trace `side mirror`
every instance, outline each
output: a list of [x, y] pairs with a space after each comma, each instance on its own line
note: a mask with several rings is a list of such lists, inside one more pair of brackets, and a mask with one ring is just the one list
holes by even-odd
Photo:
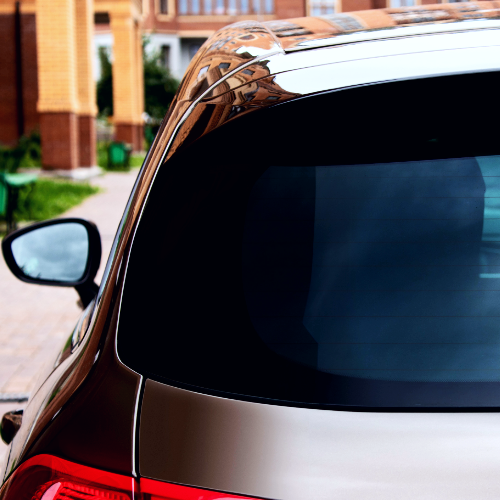
[[89, 221], [73, 218], [52, 220], [34, 224], [9, 234], [2, 242], [2, 249], [5, 260], [9, 268], [16, 277], [25, 282], [45, 285], [75, 287], [85, 308], [93, 300], [97, 293], [99, 287], [93, 281], [100, 265], [101, 257], [101, 240], [97, 227]]
[[9, 445], [17, 433], [22, 424], [23, 410], [21, 409], [8, 412], [4, 414], [1, 420], [0, 427], [0, 436], [4, 442]]

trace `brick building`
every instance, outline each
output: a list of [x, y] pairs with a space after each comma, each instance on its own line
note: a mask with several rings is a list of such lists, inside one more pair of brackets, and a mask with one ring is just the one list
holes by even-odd
[[142, 148], [142, 116], [144, 105], [142, 62], [142, 30], [143, 14], [141, 0], [0, 0], [0, 120], [0, 144], [14, 146], [22, 135], [38, 128], [41, 135], [43, 168], [67, 171], [96, 166], [96, 92], [93, 53], [96, 13], [105, 12], [113, 38], [114, 70], [113, 96], [115, 113], [114, 120], [116, 138], [132, 144], [136, 150]]
[[[308, 35], [316, 30], [315, 24], [327, 22], [341, 30], [358, 29], [356, 17], [342, 13], [371, 9], [435, 3], [435, 0], [19, 0], [0, 0], [0, 144], [14, 145], [21, 135], [39, 127], [42, 140], [42, 162], [44, 168], [72, 170], [96, 165], [96, 106], [95, 83], [99, 75], [97, 55], [98, 47], [108, 46], [112, 54], [115, 139], [131, 143], [136, 151], [142, 148], [144, 97], [142, 63], [142, 37], [145, 33], [150, 39], [149, 49], [161, 53], [163, 62], [177, 78], [181, 78], [191, 59], [206, 39], [221, 27], [239, 21], [249, 20], [266, 21], [266, 26], [282, 41]], [[227, 71], [232, 66], [225, 53], [214, 50], [213, 61], [207, 62], [207, 71]], [[324, 16], [323, 20], [313, 17], [299, 25], [281, 20], [307, 16]], [[255, 99], [263, 93], [273, 99], [272, 89], [255, 89]], [[209, 75], [199, 83], [211, 80]], [[246, 40], [242, 39], [237, 42], [243, 46]], [[279, 99], [288, 98], [284, 93]]]

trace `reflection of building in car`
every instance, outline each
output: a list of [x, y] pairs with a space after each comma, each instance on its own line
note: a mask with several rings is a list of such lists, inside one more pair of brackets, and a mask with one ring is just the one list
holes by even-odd
[[[226, 58], [243, 56], [246, 46], [267, 50], [269, 32], [286, 49], [336, 33], [393, 25], [454, 19], [460, 10], [462, 18], [475, 18], [479, 7], [474, 3], [456, 3], [453, 9], [426, 5], [428, 0], [224, 0], [119, 0], [111, 2], [104, 0], [61, 0], [63, 8], [57, 9], [63, 17], [53, 17], [53, 0], [0, 0], [0, 41], [5, 49], [0, 57], [0, 144], [12, 146], [23, 136], [39, 129], [42, 137], [42, 164], [45, 169], [83, 170], [80, 174], [87, 175], [97, 160], [95, 155], [96, 125], [95, 81], [100, 77], [99, 48], [106, 48], [110, 53], [114, 74], [120, 76], [113, 79], [114, 111], [113, 122], [115, 140], [130, 143], [136, 151], [143, 147], [143, 121], [144, 101], [143, 82], [137, 69], [141, 66], [141, 34], [149, 39], [147, 50], [156, 51], [162, 64], [180, 79], [190, 63], [208, 38], [226, 25], [254, 20], [263, 23], [242, 33], [220, 32], [212, 39], [213, 51], [223, 50]], [[221, 60], [221, 71], [231, 71], [235, 67], [233, 62]], [[77, 18], [78, 30], [60, 28], [74, 25], [73, 12]], [[399, 9], [402, 3], [406, 5], [422, 3], [410, 10]], [[494, 13], [496, 4], [492, 1], [488, 9]], [[109, 137], [101, 132], [100, 137], [106, 141]], [[381, 11], [366, 11], [373, 8], [385, 9]]]

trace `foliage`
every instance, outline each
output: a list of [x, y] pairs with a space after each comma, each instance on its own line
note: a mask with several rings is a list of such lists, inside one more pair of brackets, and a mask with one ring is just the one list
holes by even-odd
[[97, 85], [97, 102], [99, 114], [103, 116], [109, 116], [113, 115], [113, 109], [112, 88], [113, 84], [112, 69], [112, 65], [110, 59], [109, 49], [105, 47], [99, 47], [98, 53], [101, 70], [101, 75]]
[[179, 81], [172, 76], [169, 69], [162, 64], [160, 51], [156, 51], [146, 50], [150, 40], [144, 37], [143, 43], [144, 78], [145, 96], [145, 111], [154, 121], [161, 121], [165, 115], [179, 85]]
[[[153, 120], [158, 122], [162, 120], [167, 111], [179, 84], [178, 80], [173, 77], [168, 69], [162, 64], [160, 52], [146, 49], [149, 43], [148, 37], [143, 39], [143, 56], [144, 78], [145, 102], [145, 111]], [[110, 55], [107, 48], [99, 47], [99, 56], [101, 67], [101, 77], [97, 85], [97, 102], [100, 115], [105, 116], [111, 116], [113, 112], [112, 87], [112, 65], [110, 61]]]
[[20, 193], [19, 206], [15, 214], [16, 220], [33, 220], [37, 221], [49, 219], [56, 217], [82, 202], [86, 198], [91, 195], [96, 194], [100, 189], [87, 183], [75, 182], [65, 180], [49, 179], [39, 178], [32, 191], [28, 189], [22, 189]]
[[35, 130], [28, 135], [22, 136], [15, 147], [11, 148], [0, 146], [0, 170], [12, 173], [15, 173], [19, 167], [27, 167], [40, 166], [41, 162], [41, 145], [39, 132]]

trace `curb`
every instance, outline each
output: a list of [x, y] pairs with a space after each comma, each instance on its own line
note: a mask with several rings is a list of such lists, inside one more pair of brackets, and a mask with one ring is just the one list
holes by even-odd
[[29, 393], [0, 393], [0, 403], [20, 402], [24, 402], [28, 401], [29, 397]]

